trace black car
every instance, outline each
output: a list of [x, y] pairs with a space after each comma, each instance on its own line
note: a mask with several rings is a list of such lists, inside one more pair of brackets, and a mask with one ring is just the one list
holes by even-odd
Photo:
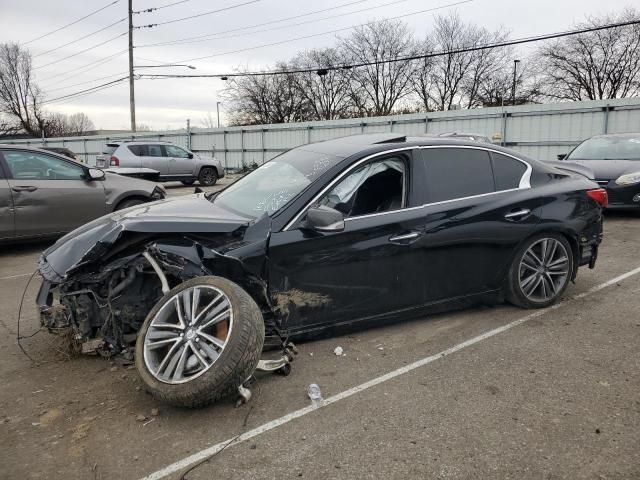
[[[288, 339], [309, 337], [355, 324], [369, 325], [482, 303], [507, 301], [524, 308], [547, 307], [557, 301], [582, 265], [594, 266], [602, 234], [601, 208], [606, 202], [606, 192], [584, 176], [554, 168], [499, 147], [470, 142], [380, 134], [350, 137], [297, 147], [275, 158], [217, 194], [199, 194], [142, 205], [97, 219], [63, 238], [41, 255], [40, 271], [44, 279], [38, 298], [43, 325], [54, 331], [72, 332], [84, 352], [131, 355], [134, 341], [136, 365], [149, 390], [159, 398], [176, 405], [199, 406], [211, 402], [232, 391], [246, 393], [243, 384], [255, 369], [288, 371], [292, 351]], [[285, 352], [277, 359], [260, 360], [265, 337], [281, 344]]]
[[597, 183], [606, 189], [608, 194], [608, 209], [629, 209], [640, 211], [640, 133], [627, 133], [625, 134], [611, 134], [594, 136], [582, 142], [567, 155], [558, 155], [559, 159], [582, 165], [590, 169]]

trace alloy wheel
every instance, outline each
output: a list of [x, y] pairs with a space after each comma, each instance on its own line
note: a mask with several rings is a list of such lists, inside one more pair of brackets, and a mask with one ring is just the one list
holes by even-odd
[[553, 238], [543, 238], [532, 244], [525, 252], [520, 262], [519, 269], [519, 285], [522, 292], [528, 299], [534, 302], [546, 302], [557, 296], [561, 292], [569, 278], [570, 261], [568, 252], [564, 245], [558, 240]]
[[143, 352], [145, 365], [153, 377], [162, 382], [172, 384], [184, 383], [200, 376], [210, 369], [221, 355], [230, 337], [233, 324], [233, 313], [230, 299], [220, 290], [212, 286], [202, 285], [188, 288], [179, 292], [167, 300], [151, 321], [145, 335]]

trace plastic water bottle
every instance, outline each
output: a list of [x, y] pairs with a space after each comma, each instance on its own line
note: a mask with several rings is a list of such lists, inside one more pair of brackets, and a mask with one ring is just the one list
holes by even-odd
[[310, 384], [308, 388], [308, 395], [311, 400], [313, 406], [320, 406], [322, 401], [322, 394], [320, 388], [317, 384]]

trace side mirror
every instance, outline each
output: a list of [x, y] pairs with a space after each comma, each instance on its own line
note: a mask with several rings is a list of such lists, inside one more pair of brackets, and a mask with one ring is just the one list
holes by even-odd
[[88, 171], [87, 176], [89, 180], [101, 180], [105, 178], [105, 173], [103, 170], [94, 168], [89, 168]]
[[194, 158], [194, 154], [190, 152], [188, 154], [188, 158], [191, 159], [193, 159]]
[[305, 225], [308, 228], [321, 232], [338, 232], [344, 230], [345, 226], [344, 215], [340, 212], [327, 206], [319, 206], [310, 208], [307, 213]]
[[564, 160], [567, 156], [566, 152], [565, 154], [558, 154], [557, 157], [558, 160]]

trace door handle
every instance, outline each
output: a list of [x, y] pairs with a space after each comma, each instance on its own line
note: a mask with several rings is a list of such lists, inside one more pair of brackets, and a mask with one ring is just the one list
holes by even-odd
[[389, 238], [389, 241], [393, 243], [407, 242], [412, 243], [410, 241], [418, 238], [422, 235], [418, 232], [410, 232], [410, 233], [395, 235]]
[[16, 187], [12, 187], [12, 190], [16, 192], [20, 192], [25, 191], [32, 192], [37, 190], [37, 187], [35, 186], [14, 186]]
[[530, 210], [525, 208], [521, 208], [521, 209], [514, 210], [504, 215], [504, 218], [508, 220], [515, 221], [522, 220], [532, 212]]

